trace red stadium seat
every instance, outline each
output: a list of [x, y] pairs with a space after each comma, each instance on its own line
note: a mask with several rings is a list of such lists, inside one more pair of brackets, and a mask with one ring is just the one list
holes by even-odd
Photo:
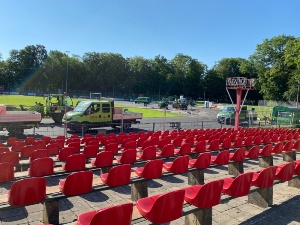
[[86, 157], [87, 158], [93, 158], [97, 156], [99, 148], [99, 146], [95, 145], [88, 145], [84, 147], [83, 152], [83, 153]]
[[79, 215], [77, 221], [77, 225], [129, 225], [131, 224], [133, 208], [133, 203], [127, 203], [119, 205], [118, 205], [91, 211], [89, 212], [83, 213]]
[[288, 181], [292, 179], [293, 173], [294, 175], [295, 164], [294, 162], [290, 162], [288, 163], [287, 163], [279, 165], [276, 171], [275, 176], [275, 180], [286, 181]]
[[105, 151], [109, 151], [113, 152], [114, 156], [116, 154], [118, 154], [118, 144], [116, 143], [112, 143], [105, 145], [104, 150]]
[[137, 201], [136, 206], [141, 215], [154, 224], [158, 224], [167, 223], [182, 217], [182, 212], [185, 190], [177, 190], [164, 194], [160, 194], [144, 198], [142, 198]]
[[22, 147], [24, 147], [26, 145], [24, 141], [16, 141], [12, 143], [11, 151], [21, 152]]
[[59, 184], [59, 188], [61, 192], [65, 195], [70, 196], [74, 196], [90, 192], [92, 189], [93, 178], [93, 174], [91, 171], [87, 170], [88, 171], [83, 171], [75, 172], [71, 174], [68, 175], [66, 179], [62, 180], [60, 180]]
[[38, 149], [34, 151], [33, 151], [31, 156], [30, 158], [30, 162], [31, 162], [36, 159], [41, 158], [45, 158], [49, 157], [49, 155], [48, 150], [44, 149]]
[[172, 144], [168, 144], [164, 146], [162, 150], [163, 151], [157, 152], [157, 156], [164, 157], [169, 157], [174, 156], [174, 145]]
[[114, 187], [115, 186], [120, 186], [131, 183], [130, 182], [131, 168], [130, 164], [125, 164], [117, 166], [116, 166], [110, 169], [111, 170], [107, 173], [101, 174], [100, 177], [101, 181], [108, 186]]
[[123, 164], [131, 164], [136, 162], [136, 161], [137, 150], [135, 149], [129, 149], [125, 151], [124, 151], [120, 157], [116, 157], [117, 162]]
[[209, 182], [203, 185], [195, 185], [190, 187], [184, 188], [185, 192], [185, 198], [184, 196], [185, 201], [199, 208], [211, 208], [214, 206], [219, 204], [220, 202], [222, 191], [224, 181], [222, 179]]
[[229, 158], [229, 160], [237, 162], [241, 162], [244, 161], [245, 158], [246, 148], [242, 147], [243, 148], [240, 148], [236, 150], [235, 151], [234, 153], [230, 153]]
[[79, 153], [80, 151], [80, 142], [72, 142], [68, 144], [68, 147], [73, 147], [76, 153]]
[[26, 137], [25, 140], [24, 139], [26, 145], [32, 145], [34, 143], [35, 139], [35, 137]]
[[94, 158], [91, 162], [92, 165], [96, 167], [105, 167], [112, 166], [113, 162], [113, 152], [111, 151], [103, 151], [99, 153], [98, 153], [95, 160]]
[[19, 139], [15, 137], [9, 137], [7, 140], [7, 146], [11, 147], [14, 142], [19, 141]]
[[227, 165], [229, 162], [229, 158], [230, 152], [229, 150], [225, 150], [221, 152], [216, 156], [211, 156], [211, 162], [212, 164], [221, 165]]
[[189, 143], [183, 143], [180, 147], [180, 149], [175, 149], [175, 154], [182, 155], [189, 155], [191, 152], [191, 144]]
[[26, 158], [32, 157], [31, 156], [34, 150], [36, 150], [36, 147], [33, 145], [27, 145], [23, 147], [22, 147], [21, 151], [21, 155], [19, 156]]
[[72, 147], [64, 147], [66, 148], [62, 148], [59, 152], [58, 156], [57, 157], [58, 160], [64, 161], [71, 155], [75, 154], [75, 149]]
[[244, 196], [249, 194], [252, 181], [253, 173], [251, 172], [247, 172], [249, 173], [244, 173], [239, 175], [235, 178], [230, 178], [232, 177], [227, 178], [223, 178], [224, 182], [222, 191], [223, 193], [232, 197], [239, 197]]
[[57, 155], [59, 152], [59, 145], [56, 143], [51, 143], [53, 144], [48, 144], [46, 147], [46, 148], [48, 151], [49, 155]]
[[201, 154], [196, 158], [198, 159], [193, 159], [189, 160], [189, 166], [194, 167], [199, 169], [203, 169], [208, 168], [210, 167], [211, 155], [212, 154], [208, 152], [206, 153]]
[[84, 170], [85, 168], [85, 166], [86, 158], [84, 154], [72, 154], [74, 155], [70, 155], [66, 160], [66, 161], [67, 162], [62, 164], [62, 169], [69, 172], [76, 171]]
[[269, 166], [269, 167], [262, 169], [259, 173], [254, 171], [252, 181], [252, 185], [261, 188], [267, 188], [273, 186], [275, 177], [275, 173], [277, 168], [276, 166]]
[[40, 202], [46, 199], [46, 182], [45, 178], [35, 177], [33, 178], [28, 178], [16, 181], [12, 184], [10, 191], [8, 193], [8, 203], [11, 205], [15, 206], [19, 206], [31, 204]]
[[13, 164], [13, 166], [15, 166], [19, 164], [19, 153], [17, 152], [3, 152], [5, 153], [1, 153], [0, 156], [0, 163], [4, 162], [8, 162]]
[[245, 157], [251, 159], [257, 159], [259, 157], [259, 153], [260, 147], [257, 145], [256, 145], [252, 147], [251, 148], [248, 152], [245, 152]]
[[1, 163], [0, 164], [0, 172], [1, 170], [0, 177], [0, 182], [6, 182], [14, 179], [14, 165], [12, 163], [8, 162], [3, 162]]
[[142, 160], [151, 160], [156, 158], [156, 147], [154, 146], [148, 146], [150, 147], [146, 147], [142, 152], [143, 153], [137, 153], [137, 158], [141, 159]]
[[190, 157], [186, 155], [184, 156], [180, 156], [176, 158], [173, 162], [167, 162], [163, 164], [163, 168], [168, 171], [172, 173], [177, 174], [186, 173], [188, 170], [189, 158]]
[[147, 179], [153, 179], [158, 178], [162, 176], [163, 160], [159, 159], [155, 159], [157, 160], [152, 160], [146, 163], [144, 167], [135, 168], [134, 172], [140, 177]]
[[198, 141], [194, 149], [193, 147], [191, 150], [193, 152], [205, 152], [206, 150], [206, 141], [204, 140], [200, 141]]
[[40, 177], [49, 175], [53, 174], [54, 170], [54, 163], [52, 158], [39, 158], [34, 160], [33, 160], [30, 165], [30, 167], [28, 170], [28, 175], [32, 177]]

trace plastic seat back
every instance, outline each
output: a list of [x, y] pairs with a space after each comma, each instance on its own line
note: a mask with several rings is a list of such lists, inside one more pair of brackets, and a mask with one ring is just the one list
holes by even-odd
[[118, 154], [118, 144], [116, 143], [112, 143], [105, 145], [105, 149], [103, 150], [108, 151], [109, 151], [113, 152], [114, 156], [116, 154]]
[[22, 147], [21, 151], [21, 155], [19, 156], [26, 158], [32, 157], [31, 156], [34, 150], [36, 150], [36, 147], [33, 145], [27, 145], [23, 147]]
[[34, 160], [33, 160], [30, 165], [30, 167], [28, 170], [28, 175], [32, 177], [40, 177], [49, 175], [53, 174], [54, 170], [54, 163], [52, 158], [39, 158]]
[[286, 134], [280, 134], [279, 139], [278, 137], [278, 141], [282, 142], [286, 140]]
[[183, 155], [189, 155], [191, 152], [191, 144], [189, 143], [183, 143], [180, 147], [179, 151], [175, 151], [176, 154]]
[[265, 144], [267, 144], [271, 142], [270, 134], [269, 136], [268, 134], [263, 137], [263, 141], [261, 141]]
[[26, 145], [24, 141], [16, 141], [12, 143], [11, 151], [21, 152], [22, 147], [24, 147]]
[[254, 137], [253, 143], [254, 145], [258, 145], [262, 144], [262, 139], [261, 135], [258, 135]]
[[207, 150], [211, 150], [216, 151], [214, 150], [219, 150], [220, 146], [219, 148], [219, 139], [215, 139], [211, 141], [210, 144], [207, 148]]
[[55, 144], [53, 143], [58, 144], [59, 148], [60, 149], [64, 148], [64, 140], [62, 139], [54, 139], [50, 141], [50, 144]]
[[[125, 203], [125, 204], [113, 206], [98, 210], [96, 214], [93, 217], [90, 223], [90, 225], [106, 225], [110, 224], [123, 225], [129, 225], [131, 224], [133, 208], [133, 203]], [[80, 225], [80, 215], [78, 218], [78, 225]]]
[[[185, 196], [185, 200], [191, 204], [199, 208], [211, 208], [214, 206], [219, 204], [221, 199], [222, 189], [224, 181], [222, 179], [209, 182], [203, 185], [197, 185], [183, 189], [186, 191]], [[190, 189], [195, 190], [191, 192], [197, 191], [196, 192], [193, 196], [189, 196], [189, 191], [185, 189]]]
[[283, 181], [287, 181], [291, 180], [294, 173], [295, 165], [295, 163], [293, 162], [288, 162], [290, 163], [283, 164], [278, 166], [278, 167], [275, 174], [275, 179], [278, 180]]
[[83, 153], [86, 157], [87, 158], [92, 158], [97, 156], [99, 148], [98, 145], [88, 145], [84, 147]]
[[176, 147], [180, 147], [182, 143], [183, 139], [183, 138], [179, 136], [180, 137], [176, 137], [173, 141], [172, 144]]
[[103, 151], [99, 153], [98, 153], [96, 157], [96, 159], [91, 161], [91, 164], [96, 167], [103, 167], [112, 166], [113, 162], [113, 152], [111, 151]]
[[48, 144], [46, 147], [46, 148], [48, 151], [49, 155], [57, 155], [59, 152], [59, 145], [56, 143], [51, 143], [53, 144]]
[[143, 150], [147, 148], [147, 147], [154, 146], [153, 140], [151, 139], [144, 141], [143, 146], [142, 144], [141, 150]]
[[6, 182], [14, 179], [14, 165], [12, 163], [8, 162], [3, 162], [1, 163], [0, 164], [0, 172], [1, 170], [0, 177], [0, 182]]
[[72, 154], [74, 155], [70, 155], [66, 160], [66, 164], [65, 162], [62, 167], [63, 169], [63, 170], [71, 172], [72, 171], [77, 171], [84, 170], [85, 168], [85, 166], [86, 158], [84, 154]]
[[300, 176], [300, 161], [295, 161], [294, 175]]
[[272, 148], [271, 153], [274, 154], [281, 154], [283, 149], [283, 143], [281, 142], [279, 142]]
[[125, 151], [124, 151], [121, 156], [116, 158], [117, 161], [122, 164], [131, 164], [136, 162], [136, 156], [137, 152], [136, 149], [130, 149]]
[[78, 138], [70, 138], [66, 140], [66, 145], [67, 145], [74, 142], [79, 142], [80, 144], [80, 139]]
[[211, 163], [218, 165], [227, 165], [229, 162], [229, 158], [230, 152], [229, 150], [225, 150], [221, 152], [216, 156], [212, 156], [211, 159]]
[[188, 136], [184, 141], [184, 143], [190, 143], [192, 147], [194, 144], [194, 135], [191, 136]]
[[79, 152], [80, 152], [80, 142], [72, 142], [68, 144], [68, 147], [73, 147], [76, 153]]
[[143, 178], [148, 179], [153, 179], [158, 178], [162, 176], [163, 160], [161, 159], [155, 159], [157, 160], [152, 160], [146, 163], [144, 167], [140, 168], [137, 168], [135, 171], [137, 175]]
[[167, 139], [163, 139], [161, 140], [160, 140], [157, 146], [158, 149], [163, 149], [164, 147], [165, 146], [169, 144]]
[[188, 170], [189, 158], [190, 157], [186, 155], [184, 156], [180, 156], [175, 159], [171, 164], [170, 162], [170, 166], [171, 167], [165, 166], [169, 164], [169, 163], [165, 163], [163, 166], [165, 169], [172, 173], [177, 174], [186, 173]]
[[259, 151], [260, 149], [258, 145], [256, 145], [252, 147], [251, 148], [248, 152], [245, 152], [245, 157], [248, 158], [253, 159], [257, 159], [259, 156]]
[[51, 140], [51, 137], [49, 136], [44, 136], [40, 139], [44, 141], [45, 141], [46, 144], [49, 144]]
[[125, 151], [129, 149], [136, 149], [137, 147], [136, 141], [129, 141], [131, 142], [127, 142], [125, 145], [124, 149], [121, 150], [124, 151]]
[[292, 149], [293, 150], [295, 151], [300, 149], [300, 139], [298, 140], [293, 144]]
[[202, 154], [201, 154], [197, 157], [196, 161], [195, 159], [189, 160], [189, 165], [196, 168], [201, 169], [209, 168], [210, 166], [211, 157], [211, 153], [207, 152]]
[[251, 146], [252, 145], [252, 141], [253, 137], [251, 136], [247, 136], [243, 144], [245, 146]]
[[26, 137], [25, 140], [24, 139], [26, 145], [32, 145], [34, 143], [35, 139], [35, 137]]
[[231, 148], [231, 139], [229, 138], [224, 138], [222, 144], [221, 142], [220, 148], [227, 149]]
[[72, 147], [64, 147], [66, 148], [62, 148], [59, 152], [58, 156], [58, 160], [64, 161], [71, 155], [75, 154], [75, 149]]
[[206, 150], [206, 141], [204, 140], [200, 141], [198, 141], [195, 147], [196, 148], [192, 148], [192, 152], [205, 152]]
[[254, 175], [252, 179], [252, 185], [261, 188], [267, 188], [273, 186], [275, 177], [275, 173], [277, 168], [276, 166], [271, 166], [266, 168], [265, 168], [260, 171], [260, 173], [254, 173]]
[[229, 160], [239, 162], [244, 161], [245, 158], [246, 148], [243, 147], [238, 149], [233, 153], [230, 153]]
[[288, 133], [287, 137], [286, 135], [286, 140], [289, 141], [291, 141], [293, 138], [293, 133], [289, 132], [291, 133]]
[[30, 158], [30, 162], [31, 162], [36, 159], [41, 158], [45, 158], [49, 157], [49, 155], [48, 150], [44, 149], [38, 149], [34, 151], [33, 151], [31, 156]]
[[15, 142], [20, 140], [16, 137], [9, 137], [7, 140], [7, 146], [11, 147], [14, 142]]
[[236, 137], [232, 146], [235, 147], [242, 147], [243, 143], [243, 138], [241, 137]]
[[73, 196], [82, 194], [90, 192], [92, 189], [93, 178], [93, 174], [92, 171], [86, 170], [88, 171], [83, 171], [75, 172], [71, 174], [68, 175], [66, 179], [59, 182], [59, 187], [61, 192], [65, 195], [69, 196]]
[[101, 173], [100, 178], [104, 184], [105, 183], [108, 186], [112, 186], [110, 187], [116, 186], [120, 186], [131, 183], [130, 182], [131, 168], [130, 164], [125, 164], [117, 166], [116, 166], [110, 169], [110, 171], [106, 174], [102, 174]]
[[33, 178], [28, 178], [16, 181], [12, 184], [10, 191], [8, 193], [8, 202], [10, 205], [17, 206], [26, 205], [40, 202], [44, 200], [45, 200], [46, 194], [46, 182], [45, 178], [35, 177]]
[[0, 154], [5, 152], [9, 152], [10, 151], [9, 147], [0, 147]]
[[288, 152], [292, 151], [293, 143], [293, 141], [291, 140], [287, 142], [286, 143], [283, 147], [282, 150], [282, 152]]
[[174, 145], [172, 144], [168, 144], [164, 146], [160, 154], [159, 155], [159, 156], [164, 157], [169, 157], [174, 156]]
[[136, 145], [136, 147], [142, 147], [144, 143], [147, 139], [146, 137], [141, 137], [137, 140]]
[[143, 160], [151, 160], [156, 158], [156, 147], [154, 146], [150, 146], [148, 147], [147, 147], [143, 150], [141, 154], [137, 154], [137, 157]]
[[17, 152], [3, 152], [5, 153], [1, 153], [0, 156], [0, 163], [4, 162], [8, 162], [13, 164], [13, 166], [15, 166], [19, 164], [19, 153]]
[[278, 134], [273, 134], [273, 136], [271, 138], [271, 142], [278, 142], [279, 137]]
[[33, 144], [37, 149], [45, 149], [46, 148], [46, 144], [45, 140], [35, 140]]
[[224, 179], [223, 189], [222, 192], [230, 196], [235, 197], [239, 197], [244, 196], [249, 194], [252, 181], [253, 173], [251, 172], [247, 172], [249, 173], [244, 173], [239, 175], [228, 184], [227, 182], [227, 178]]
[[139, 211], [146, 219], [155, 224], [167, 223], [182, 217], [182, 212], [185, 190], [177, 190], [168, 193], [156, 196], [152, 196], [144, 198], [138, 200], [136, 206]]
[[259, 155], [262, 156], [271, 156], [272, 144], [268, 144], [264, 146], [262, 150], [260, 150]]

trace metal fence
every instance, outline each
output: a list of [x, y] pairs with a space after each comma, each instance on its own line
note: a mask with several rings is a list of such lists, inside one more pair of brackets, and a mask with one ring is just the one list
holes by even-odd
[[[202, 120], [200, 114], [201, 108], [199, 109], [194, 109], [189, 111], [189, 114], [194, 117], [187, 122], [185, 117], [162, 119], [159, 121], [152, 122], [151, 119], [144, 119], [140, 120], [140, 123], [134, 124], [123, 130], [123, 126], [115, 128], [110, 126], [93, 128], [88, 130], [84, 129], [84, 125], [78, 130], [76, 134], [82, 136], [86, 133], [96, 134], [99, 133], [115, 133], [117, 134], [121, 132], [129, 133], [130, 132], [136, 132], [145, 131], [143, 132], [161, 130], [163, 131], [177, 129], [177, 130], [184, 129], [205, 129], [229, 127], [234, 127], [234, 121], [232, 120], [224, 124], [217, 123], [216, 118], [206, 121]], [[0, 140], [5, 140], [10, 136], [17, 136], [20, 138], [24, 138], [28, 136], [33, 136], [37, 138], [44, 136], [56, 137], [62, 135], [66, 137], [71, 136], [75, 132], [67, 129], [67, 124], [63, 123], [56, 123], [49, 117], [43, 118], [42, 122], [37, 124], [36, 126], [22, 127], [21, 129], [21, 124], [17, 122], [5, 123], [6, 117], [2, 112], [0, 115]], [[300, 126], [300, 124], [293, 124], [289, 123], [285, 124], [279, 123], [270, 120], [270, 110], [261, 110], [257, 111], [257, 120], [241, 121], [240, 126], [247, 127], [291, 127]], [[14, 114], [16, 118], [26, 118], [31, 111], [28, 112], [29, 106], [23, 106], [23, 111], [19, 111], [21, 110], [12, 108], [8, 110], [19, 110], [17, 111], [10, 111], [6, 114]], [[13, 130], [18, 132], [14, 133], [8, 133]], [[41, 111], [46, 112], [45, 107]], [[220, 111], [213, 111], [216, 113]], [[215, 108], [210, 110], [216, 110]]]

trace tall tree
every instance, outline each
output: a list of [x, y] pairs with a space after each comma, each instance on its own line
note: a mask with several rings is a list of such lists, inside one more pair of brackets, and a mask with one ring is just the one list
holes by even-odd
[[255, 53], [249, 57], [249, 61], [255, 66], [258, 76], [257, 82], [260, 89], [260, 93], [263, 94], [264, 98], [268, 100], [285, 100], [287, 99], [284, 94], [288, 89], [288, 82], [291, 75], [291, 68], [284, 63], [284, 53], [286, 46], [288, 42], [294, 40], [295, 38], [291, 36], [279, 35], [281, 36], [274, 37], [270, 39], [265, 39], [262, 44], [257, 45]]

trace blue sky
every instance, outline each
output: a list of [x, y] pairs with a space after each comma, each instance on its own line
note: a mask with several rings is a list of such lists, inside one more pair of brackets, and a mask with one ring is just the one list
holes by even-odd
[[188, 55], [206, 64], [210, 68], [222, 58], [235, 57], [247, 58], [255, 52], [256, 45], [262, 43], [264, 39], [284, 34], [300, 37], [300, 0], [294, 0], [208, 0], [99, 0], [0, 0], [0, 52], [4, 60], [8, 58], [10, 50], [15, 49], [19, 50], [28, 45], [44, 45], [48, 51], [53, 50], [58, 50], [62, 52], [69, 51], [71, 55], [82, 55], [87, 52], [108, 52], [119, 53], [126, 57], [140, 56], [150, 59], [158, 55], [163, 56], [170, 60], [178, 53]]

